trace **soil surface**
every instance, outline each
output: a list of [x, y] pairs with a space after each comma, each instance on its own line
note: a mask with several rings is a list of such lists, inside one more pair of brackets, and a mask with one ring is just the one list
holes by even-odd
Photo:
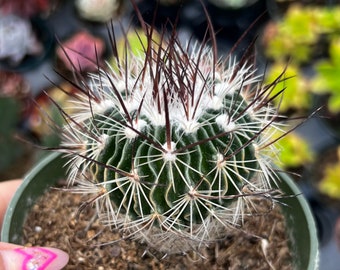
[[[28, 216], [24, 228], [24, 243], [28, 245], [57, 247], [71, 254], [69, 264], [63, 269], [92, 270], [128, 269], [173, 270], [224, 269], [237, 270], [246, 269], [269, 270], [276, 269], [285, 270], [292, 269], [292, 256], [289, 251], [289, 241], [287, 237], [284, 219], [278, 205], [266, 214], [245, 218], [243, 228], [226, 232], [226, 238], [201, 250], [200, 254], [174, 255], [165, 256], [149, 250], [143, 244], [130, 240], [122, 240], [119, 233], [101, 225], [99, 221], [95, 219], [95, 210], [89, 207], [78, 216], [77, 213], [82, 201], [81, 196], [72, 193], [54, 189], [45, 194], [34, 207]], [[268, 209], [268, 200], [259, 199], [258, 205]], [[102, 244], [107, 242], [111, 244]]]

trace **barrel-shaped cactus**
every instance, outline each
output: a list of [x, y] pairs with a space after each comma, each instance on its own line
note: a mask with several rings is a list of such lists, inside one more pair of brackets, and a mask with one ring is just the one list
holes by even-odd
[[223, 236], [228, 228], [238, 226], [244, 215], [252, 215], [252, 198], [259, 196], [270, 198], [273, 183], [276, 177], [270, 162], [276, 151], [271, 142], [270, 132], [278, 115], [268, 99], [272, 86], [263, 86], [254, 66], [244, 61], [238, 62], [231, 58], [217, 59], [213, 49], [205, 44], [192, 46], [181, 44], [175, 36], [166, 40], [163, 36], [158, 44], [146, 30], [148, 41], [139, 55], [135, 53], [129, 55], [129, 45], [126, 41], [125, 57], [117, 57], [114, 67], [103, 69], [78, 85], [81, 90], [74, 98], [71, 108], [74, 114], [64, 114], [67, 121], [64, 129], [62, 148], [70, 157], [68, 179], [71, 184], [75, 183], [75, 191], [93, 195], [84, 205], [95, 202], [100, 218], [107, 224], [119, 229], [123, 236], [136, 238], [165, 253], [183, 252], [196, 249]]

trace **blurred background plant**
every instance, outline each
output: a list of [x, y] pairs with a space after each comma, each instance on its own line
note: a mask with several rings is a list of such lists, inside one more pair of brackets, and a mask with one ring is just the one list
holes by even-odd
[[310, 166], [315, 160], [316, 154], [304, 137], [300, 134], [294, 130], [287, 133], [286, 129], [284, 124], [282, 129], [278, 129], [274, 130], [270, 128], [268, 132], [272, 138], [273, 141], [277, 140], [275, 145], [279, 151], [276, 153], [271, 153], [278, 156], [273, 160], [276, 160], [276, 165], [277, 165], [284, 170], [290, 173], [294, 180], [299, 181], [303, 181], [302, 177], [304, 170]]
[[302, 168], [313, 162], [315, 158], [315, 154], [305, 139], [298, 133], [293, 131], [284, 137], [277, 143], [280, 150], [279, 155], [279, 160], [281, 161], [279, 165], [288, 171], [300, 170]]
[[60, 0], [0, 0], [0, 10], [5, 14], [14, 14], [23, 18], [29, 18], [40, 15], [45, 15], [49, 14], [59, 1]]
[[337, 150], [337, 159], [332, 163], [325, 166], [324, 171], [323, 177], [321, 178], [318, 186], [321, 193], [322, 193], [334, 199], [340, 200], [340, 177], [339, 179], [340, 171], [340, 147], [338, 147]]
[[311, 168], [308, 177], [310, 177], [312, 185], [313, 185], [321, 196], [324, 201], [326, 198], [326, 203], [330, 203], [330, 205], [338, 207], [340, 209], [339, 205], [340, 195], [340, 180], [339, 176], [340, 170], [340, 145], [338, 144], [329, 147], [320, 152], [315, 158], [314, 162], [311, 164]]
[[0, 13], [0, 60], [6, 61], [10, 66], [15, 66], [19, 65], [26, 55], [30, 55], [35, 56], [41, 54], [43, 50], [42, 44], [38, 41], [37, 37], [32, 28], [30, 21], [24, 19], [12, 14], [4, 15]]
[[59, 130], [55, 130], [56, 126], [62, 126], [65, 122], [54, 102], [59, 104], [63, 104], [67, 103], [68, 97], [77, 91], [75, 87], [71, 84], [67, 82], [63, 82], [59, 84], [50, 88], [36, 96], [34, 100], [35, 105], [31, 107], [29, 114], [27, 118], [27, 127], [30, 132], [32, 137], [34, 137], [38, 144], [47, 147], [52, 147], [60, 144], [60, 140], [58, 134]]
[[273, 91], [272, 96], [273, 96], [283, 89], [285, 89], [284, 94], [284, 98], [274, 101], [278, 107], [280, 112], [285, 114], [304, 115], [306, 116], [310, 108], [312, 101], [312, 97], [308, 85], [308, 79], [303, 76], [302, 72], [299, 67], [296, 63], [291, 63], [283, 62], [283, 60], [278, 60], [273, 63], [270, 67], [266, 73], [266, 82], [271, 81], [276, 78], [285, 70], [285, 74], [283, 79], [276, 85]]
[[0, 69], [20, 70], [32, 68], [34, 66], [43, 62], [53, 46], [53, 39], [50, 26], [46, 25], [46, 21], [45, 19], [56, 7], [58, 0], [54, 1], [44, 0], [31, 0], [27, 1], [17, 0], [12, 1], [4, 0], [0, 0]]
[[28, 84], [21, 75], [10, 72], [0, 71], [0, 105], [2, 116], [0, 120], [0, 180], [8, 178], [21, 177], [31, 164], [30, 159], [30, 146], [19, 141], [17, 137], [22, 136], [22, 128], [23, 120], [29, 108], [30, 93]]
[[72, 35], [69, 39], [62, 42], [58, 47], [56, 51], [57, 58], [60, 60], [65, 68], [70, 71], [93, 72], [97, 70], [98, 66], [102, 64], [102, 58], [105, 51], [105, 45], [104, 41], [100, 38], [93, 35], [85, 30], [82, 30]]
[[300, 65], [309, 63], [316, 58], [326, 56], [328, 45], [333, 37], [339, 35], [340, 27], [340, 8], [334, 5], [332, 8], [316, 6], [291, 5], [286, 14], [279, 20], [273, 21], [266, 27], [263, 39], [266, 49], [265, 53], [268, 58], [276, 61], [289, 59], [293, 62]]
[[291, 76], [295, 78], [284, 81], [276, 87], [278, 92], [283, 86], [288, 88], [285, 94], [289, 96], [286, 103], [281, 103], [281, 111], [287, 111], [292, 110], [301, 114], [305, 114], [324, 104], [320, 104], [319, 100], [323, 99], [327, 96], [325, 104], [330, 112], [335, 113], [340, 112], [340, 91], [338, 73], [340, 69], [340, 7], [335, 5], [330, 8], [323, 6], [304, 6], [296, 4], [289, 7], [286, 14], [278, 20], [270, 22], [263, 31], [262, 42], [266, 59], [269, 60], [270, 66], [267, 76], [268, 81], [281, 70], [288, 65], [287, 72], [287, 77]]
[[80, 17], [86, 20], [99, 23], [108, 22], [111, 20], [115, 20], [120, 14], [122, 12], [127, 1], [117, 0], [75, 0], [75, 7]]
[[335, 113], [340, 112], [340, 93], [339, 89], [340, 83], [340, 76], [339, 78], [340, 70], [340, 34], [339, 36], [331, 40], [329, 50], [329, 58], [319, 61], [316, 65], [317, 76], [313, 80], [311, 85], [313, 90], [318, 93], [330, 93], [331, 95], [328, 105], [330, 110]]

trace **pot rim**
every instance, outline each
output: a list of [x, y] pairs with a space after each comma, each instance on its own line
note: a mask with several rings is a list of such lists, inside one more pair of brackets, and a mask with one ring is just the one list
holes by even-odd
[[[278, 174], [281, 180], [277, 185], [287, 194], [293, 194], [296, 196], [287, 196], [279, 201], [285, 204], [298, 207], [298, 213], [293, 216], [291, 211], [292, 207], [281, 207], [286, 220], [287, 225], [294, 228], [290, 234], [290, 240], [293, 241], [292, 248], [293, 253], [297, 251], [299, 253], [298, 256], [293, 254], [294, 259], [297, 269], [315, 270], [319, 268], [319, 244], [316, 226], [311, 209], [302, 193], [292, 179], [285, 173], [279, 172]], [[61, 153], [55, 152], [48, 155], [39, 162], [24, 178], [24, 180], [13, 197], [7, 209], [5, 216], [1, 233], [1, 241], [6, 242], [12, 242], [20, 244], [21, 235], [15, 232], [24, 222], [25, 216], [17, 213], [29, 209], [34, 205], [34, 196], [38, 197], [43, 194], [46, 189], [56, 183], [64, 174], [65, 168], [63, 168], [65, 161], [61, 157]], [[23, 200], [23, 194], [28, 193], [32, 193], [28, 190], [35, 184], [31, 180], [40, 175], [42, 170], [48, 168], [53, 162], [54, 168], [62, 168], [58, 177], [58, 174], [53, 174], [48, 181], [44, 181], [41, 190], [34, 192], [33, 197], [28, 194], [28, 199]], [[302, 239], [309, 243], [302, 243], [298, 241], [294, 242], [296, 236], [299, 236], [299, 232], [294, 232], [295, 228], [301, 228], [301, 222], [306, 223], [308, 230], [301, 230], [305, 235]], [[302, 255], [306, 258], [302, 259], [309, 262], [304, 264], [299, 266], [301, 260], [297, 261]], [[307, 245], [309, 252], [305, 249], [300, 252], [298, 250]], [[20, 210], [15, 208], [19, 206]], [[295, 223], [300, 226], [294, 226]]]

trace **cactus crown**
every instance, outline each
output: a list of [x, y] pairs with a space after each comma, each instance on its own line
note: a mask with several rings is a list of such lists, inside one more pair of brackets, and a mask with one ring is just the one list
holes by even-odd
[[70, 184], [77, 183], [75, 191], [92, 195], [100, 217], [109, 225], [113, 225], [124, 234], [141, 240], [165, 253], [183, 252], [195, 249], [220, 237], [226, 228], [238, 226], [242, 216], [251, 213], [251, 199], [260, 194], [270, 198], [271, 185], [276, 178], [268, 151], [276, 151], [270, 140], [269, 126], [276, 127], [273, 121], [277, 118], [276, 109], [271, 106], [268, 97], [273, 85], [263, 86], [254, 66], [244, 61], [237, 62], [230, 57], [217, 59], [214, 49], [204, 43], [181, 45], [174, 32], [167, 40], [163, 34], [158, 42], [154, 40], [150, 28], [144, 28], [148, 40], [140, 55], [130, 53], [129, 43], [125, 43], [124, 57], [118, 57], [111, 67], [90, 75], [89, 79], [78, 84], [80, 91], [76, 94], [71, 106], [74, 113], [66, 116], [67, 122], [64, 128], [61, 148], [70, 156], [68, 178]]

